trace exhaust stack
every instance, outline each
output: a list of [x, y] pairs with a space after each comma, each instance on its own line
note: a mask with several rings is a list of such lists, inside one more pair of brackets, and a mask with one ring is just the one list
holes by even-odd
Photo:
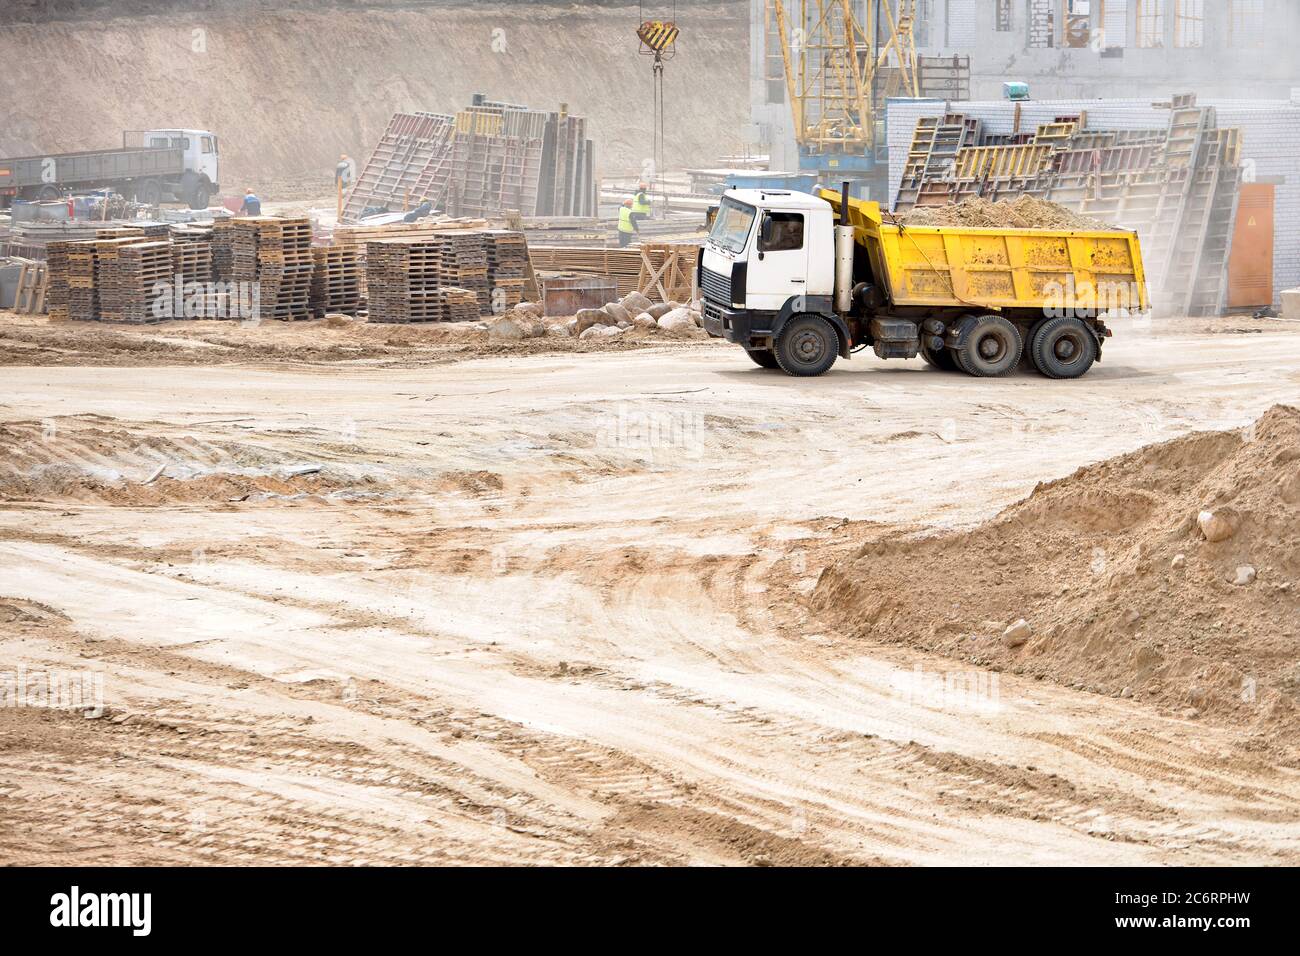
[[849, 219], [849, 182], [845, 181], [842, 185], [839, 223], [835, 228], [835, 271], [834, 304], [835, 310], [841, 314], [849, 313], [852, 307], [853, 269], [855, 245], [854, 232]]

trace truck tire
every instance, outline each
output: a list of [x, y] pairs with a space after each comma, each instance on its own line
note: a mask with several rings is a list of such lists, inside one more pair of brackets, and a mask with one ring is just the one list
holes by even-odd
[[775, 355], [773, 351], [769, 349], [757, 349], [753, 350], [745, 349], [746, 353], [751, 360], [757, 365], [763, 368], [775, 370], [780, 368]]
[[1088, 371], [1097, 359], [1099, 351], [1097, 342], [1092, 332], [1082, 320], [1070, 317], [1058, 317], [1044, 322], [1036, 329], [1030, 344], [1031, 357], [1035, 366], [1040, 373], [1052, 379], [1072, 379], [1080, 377]]
[[937, 370], [950, 372], [958, 370], [952, 351], [945, 348], [935, 352], [925, 346], [921, 346], [921, 355], [926, 363]]
[[210, 203], [212, 193], [211, 188], [206, 180], [202, 180], [194, 185], [187, 198], [187, 202], [192, 210], [200, 210], [207, 209]]
[[61, 191], [58, 186], [52, 184], [48, 184], [41, 187], [37, 194], [37, 200], [47, 202], [59, 199], [61, 195]]
[[963, 322], [955, 354], [956, 364], [969, 375], [980, 377], [999, 377], [1007, 375], [1018, 366], [1023, 350], [1022, 337], [1014, 324], [998, 315], [982, 315]]
[[777, 338], [774, 354], [781, 369], [791, 376], [802, 377], [820, 376], [830, 369], [838, 356], [839, 342], [835, 328], [825, 319], [816, 315], [803, 314], [790, 318]]

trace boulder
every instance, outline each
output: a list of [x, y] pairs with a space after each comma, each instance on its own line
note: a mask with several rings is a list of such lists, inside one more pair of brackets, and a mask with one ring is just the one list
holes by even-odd
[[615, 338], [623, 334], [623, 330], [615, 326], [591, 326], [579, 335], [579, 339], [585, 341], [602, 340]]
[[323, 316], [327, 327], [335, 328], [346, 327], [355, 324], [354, 317], [340, 313], [328, 313]]
[[610, 324], [616, 325], [622, 322], [630, 322], [634, 314], [617, 302], [612, 302], [605, 305], [602, 310], [614, 320]]
[[1248, 586], [1256, 580], [1257, 572], [1253, 566], [1247, 565], [1242, 565], [1237, 568], [1233, 584], [1240, 587]]
[[680, 332], [695, 328], [695, 323], [689, 311], [683, 308], [677, 308], [658, 318], [658, 324], [661, 329], [671, 332]]
[[576, 315], [576, 333], [580, 335], [589, 328], [595, 326], [604, 326], [616, 324], [616, 320], [611, 317], [604, 309], [582, 309]]
[[658, 329], [658, 324], [655, 318], [649, 312], [642, 312], [633, 319], [633, 326], [637, 328], [650, 329]]
[[647, 313], [657, 320], [672, 311], [674, 307], [668, 303], [658, 303], [645, 310]]
[[1002, 636], [1002, 641], [1008, 648], [1017, 648], [1027, 643], [1033, 633], [1032, 628], [1025, 619], [1020, 619], [1007, 627]]
[[621, 305], [634, 316], [651, 308], [653, 304], [650, 299], [640, 292], [634, 291], [622, 298]]
[[507, 314], [492, 322], [488, 330], [490, 340], [500, 342], [519, 341], [529, 336], [529, 331], [524, 320], [511, 314]]
[[1225, 541], [1231, 538], [1236, 532], [1236, 524], [1230, 515], [1220, 512], [1207, 511], [1200, 512], [1197, 519], [1199, 528], [1207, 541], [1213, 543]]
[[524, 301], [518, 304], [514, 307], [514, 311], [532, 314], [539, 318], [543, 317], [544, 314], [541, 305], [537, 303]]
[[571, 320], [569, 323], [550, 325], [545, 327], [545, 334], [547, 337], [564, 338], [569, 338], [572, 334], [572, 328], [576, 323]]

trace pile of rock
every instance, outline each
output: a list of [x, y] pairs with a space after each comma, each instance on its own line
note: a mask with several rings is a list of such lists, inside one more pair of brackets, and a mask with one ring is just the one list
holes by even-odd
[[636, 331], [678, 338], [706, 338], [700, 313], [689, 306], [674, 302], [655, 304], [640, 292], [632, 292], [618, 301], [609, 303], [598, 309], [582, 309], [572, 318], [561, 320], [547, 319], [542, 316], [540, 307], [533, 303], [522, 303], [489, 324], [489, 336], [499, 341], [514, 341], [543, 336], [574, 337], [584, 341], [615, 339], [627, 333]]

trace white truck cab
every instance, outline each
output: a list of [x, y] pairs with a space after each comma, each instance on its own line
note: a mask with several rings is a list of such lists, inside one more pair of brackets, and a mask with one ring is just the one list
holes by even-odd
[[[705, 327], [712, 334], [743, 345], [756, 361], [770, 353], [773, 338], [791, 317], [809, 313], [833, 316], [836, 281], [836, 222], [833, 206], [822, 198], [791, 190], [739, 189], [726, 192], [700, 257], [698, 283], [702, 298]], [[838, 354], [848, 356], [849, 331], [842, 321], [833, 321], [840, 340]]]
[[184, 150], [185, 169], [206, 176], [211, 183], [219, 183], [219, 149], [218, 138], [214, 133], [204, 130], [176, 129], [145, 130], [145, 145], [154, 148], [180, 148]]

